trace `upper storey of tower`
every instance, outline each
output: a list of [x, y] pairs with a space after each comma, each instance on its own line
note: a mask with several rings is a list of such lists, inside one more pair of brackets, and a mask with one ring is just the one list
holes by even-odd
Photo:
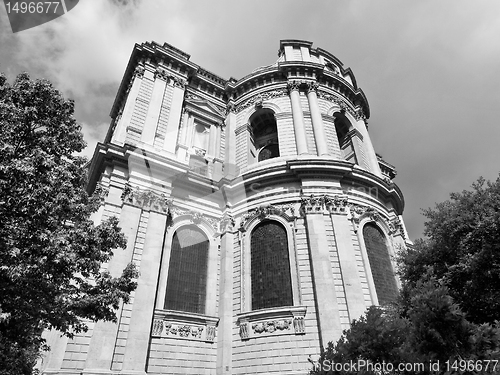
[[[384, 186], [388, 196], [395, 192], [394, 205], [402, 208], [402, 195], [392, 181], [396, 174], [394, 167], [384, 161], [375, 153], [366, 125], [370, 112], [368, 102], [350, 69], [344, 67], [340, 60], [325, 50], [313, 47], [311, 42], [296, 40], [282, 40], [279, 45], [278, 58], [272, 65], [260, 67], [240, 79], [224, 79], [190, 61], [190, 55], [168, 44], [146, 43], [135, 45], [111, 112], [112, 122], [105, 141], [108, 148], [112, 145], [124, 150], [141, 149], [161, 161], [162, 165], [185, 171], [211, 181], [220, 181], [231, 175], [245, 178], [276, 167], [293, 174], [308, 173], [325, 176], [351, 176], [353, 183]], [[344, 184], [350, 179], [341, 177]]]
[[173, 70], [178, 78], [189, 80], [189, 85], [198, 89], [225, 102], [236, 101], [247, 93], [271, 82], [294, 79], [315, 80], [339, 93], [353, 112], [367, 119], [370, 115], [368, 102], [362, 90], [358, 88], [355, 77], [350, 68], [345, 68], [339, 59], [324, 49], [312, 47], [312, 42], [297, 40], [282, 40], [279, 47], [278, 60], [271, 65], [260, 67], [241, 79], [231, 78], [226, 80], [190, 61], [190, 55], [167, 43], [161, 45], [155, 42], [136, 44], [129, 62], [118, 93], [111, 111], [111, 117], [115, 118], [119, 112], [123, 101], [128, 92], [128, 86], [136, 71], [137, 67], [145, 63], [164, 65], [169, 70]]

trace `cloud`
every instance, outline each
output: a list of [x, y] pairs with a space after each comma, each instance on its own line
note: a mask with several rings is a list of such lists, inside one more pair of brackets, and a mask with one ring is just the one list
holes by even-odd
[[[186, 21], [175, 16], [177, 8], [183, 8], [180, 1], [169, 1], [168, 4], [148, 1], [87, 0], [81, 2], [70, 12], [56, 20], [35, 28], [4, 38], [9, 44], [9, 52], [13, 61], [17, 61], [20, 69], [28, 71], [36, 78], [42, 77], [48, 79], [68, 98], [75, 100], [76, 116], [77, 120], [85, 120], [82, 124], [84, 133], [89, 144], [88, 149], [92, 149], [97, 140], [102, 140], [110, 121], [108, 114], [135, 43], [156, 39], [161, 43], [164, 39], [188, 47], [193, 39], [189, 30], [195, 31], [187, 26]], [[96, 135], [96, 130], [100, 131], [100, 136]], [[107, 122], [106, 129], [102, 126]]]
[[369, 100], [371, 109], [370, 130], [375, 149], [389, 162], [395, 164], [399, 172], [396, 181], [405, 194], [407, 205], [405, 216], [411, 238], [419, 236], [424, 225], [418, 208], [432, 206], [434, 202], [447, 198], [450, 191], [467, 188], [479, 175], [495, 179], [499, 169], [498, 127], [500, 87], [500, 45], [497, 41], [500, 30], [500, 2], [496, 0], [444, 0], [437, 2], [431, 0], [411, 1], [316, 0], [312, 2], [297, 0], [255, 0], [251, 2], [184, 0], [82, 0], [71, 12], [47, 24], [12, 35], [5, 13], [0, 12], [1, 69], [11, 77], [25, 69], [34, 77], [47, 77], [68, 97], [75, 99], [76, 117], [81, 122], [89, 146], [87, 156], [92, 153], [95, 142], [103, 139], [110, 121], [109, 112], [134, 44], [149, 41], [166, 42], [191, 54], [193, 62], [223, 77], [241, 78], [259, 66], [274, 63], [280, 39], [305, 39], [332, 53], [351, 68]]

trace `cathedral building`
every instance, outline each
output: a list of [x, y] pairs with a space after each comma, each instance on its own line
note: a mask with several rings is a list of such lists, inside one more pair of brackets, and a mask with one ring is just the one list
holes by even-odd
[[394, 255], [409, 241], [402, 218], [405, 199], [393, 180], [397, 171], [376, 154], [367, 129], [370, 107], [351, 70], [332, 54], [303, 40], [281, 40], [276, 63], [258, 68], [241, 79], [223, 79], [190, 61], [190, 55], [168, 44], [146, 43], [135, 46], [111, 111], [112, 122], [103, 143], [98, 144], [90, 166], [90, 193], [99, 185], [108, 193], [95, 217], [96, 222], [116, 215], [129, 243], [125, 250], [118, 250], [105, 268], [116, 277], [130, 261], [136, 264], [140, 274], [136, 291], [117, 312], [118, 322], [89, 322], [89, 330], [70, 339], [51, 334], [48, 339], [52, 349], [42, 366], [43, 374], [124, 374], [307, 374], [311, 368], [310, 357], [318, 354], [331, 341], [336, 341], [352, 320], [361, 316], [368, 306], [389, 303], [397, 295], [399, 281], [395, 275]]

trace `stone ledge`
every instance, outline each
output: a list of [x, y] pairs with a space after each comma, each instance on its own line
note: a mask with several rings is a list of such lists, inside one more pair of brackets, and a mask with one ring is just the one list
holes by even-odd
[[239, 327], [240, 339], [245, 340], [256, 337], [260, 337], [274, 335], [292, 334], [292, 328], [295, 335], [305, 334], [305, 317], [307, 306], [289, 306], [283, 307], [259, 310], [238, 314], [236, 323]]
[[215, 339], [217, 326], [219, 321], [218, 317], [209, 316], [201, 314], [170, 310], [164, 310], [156, 309], [155, 311], [151, 335], [152, 337], [165, 338], [172, 338], [199, 341], [203, 341], [213, 343]]

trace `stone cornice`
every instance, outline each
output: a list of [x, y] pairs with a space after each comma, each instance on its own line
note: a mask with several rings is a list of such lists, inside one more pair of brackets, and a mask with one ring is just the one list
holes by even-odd
[[165, 194], [161, 194], [148, 189], [133, 188], [127, 183], [124, 188], [121, 197], [122, 201], [126, 204], [129, 204], [140, 208], [144, 210], [153, 211], [165, 214], [170, 214], [172, 206], [172, 200], [168, 199]]

